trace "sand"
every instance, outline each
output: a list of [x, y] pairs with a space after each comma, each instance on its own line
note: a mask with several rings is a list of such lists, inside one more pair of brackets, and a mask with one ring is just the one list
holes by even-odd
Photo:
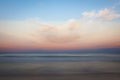
[[114, 61], [77, 61], [73, 62], [69, 61], [55, 61], [51, 62], [47, 61], [43, 61], [39, 62], [0, 62], [0, 80], [120, 80], [120, 62]]

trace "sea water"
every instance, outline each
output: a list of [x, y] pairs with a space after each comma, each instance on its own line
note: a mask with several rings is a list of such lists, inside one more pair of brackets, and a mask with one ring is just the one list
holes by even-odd
[[29, 62], [44, 61], [120, 61], [120, 54], [116, 53], [118, 54], [114, 53], [1, 53], [0, 56], [0, 60], [1, 62], [4, 61], [20, 62], [26, 62], [27, 60], [27, 62], [31, 61]]

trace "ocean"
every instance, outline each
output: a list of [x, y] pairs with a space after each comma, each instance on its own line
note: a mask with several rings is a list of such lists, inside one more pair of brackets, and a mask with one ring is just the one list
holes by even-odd
[[9, 61], [16, 62], [24, 62], [28, 61], [32, 62], [36, 61], [34, 62], [41, 61], [120, 61], [120, 54], [116, 53], [118, 54], [114, 53], [4, 53], [0, 54], [0, 61], [6, 61], [11, 62]]

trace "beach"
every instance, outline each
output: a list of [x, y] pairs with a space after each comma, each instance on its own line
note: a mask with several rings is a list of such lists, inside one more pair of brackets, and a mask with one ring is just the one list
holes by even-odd
[[0, 80], [119, 80], [120, 78], [120, 62], [118, 61], [40, 61], [38, 62], [0, 62]]

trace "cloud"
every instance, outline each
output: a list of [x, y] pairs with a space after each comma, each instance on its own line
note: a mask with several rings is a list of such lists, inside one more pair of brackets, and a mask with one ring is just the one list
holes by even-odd
[[120, 18], [120, 14], [116, 13], [113, 11], [109, 9], [105, 8], [105, 9], [99, 11], [97, 15], [98, 18], [100, 18], [105, 21], [114, 19], [119, 18]]
[[89, 12], [83, 12], [82, 15], [88, 17], [93, 17], [97, 14], [93, 11]]
[[56, 25], [41, 24], [38, 26], [41, 26], [37, 29], [38, 30], [33, 33], [34, 37], [37, 36], [35, 37], [40, 37], [45, 38], [43, 39], [51, 42], [59, 43], [70, 42], [75, 41], [75, 40], [80, 38], [80, 36], [77, 32], [76, 28], [80, 27], [77, 22], [73, 20], [70, 20], [66, 22], [66, 23], [62, 25], [58, 25], [54, 26]]
[[115, 12], [114, 10], [106, 8], [105, 8], [103, 9], [102, 9], [96, 12], [94, 11], [87, 12], [83, 12], [82, 14], [84, 17], [88, 17], [92, 18], [96, 20], [107, 21], [112, 20], [118, 18], [120, 18], [120, 14]]

